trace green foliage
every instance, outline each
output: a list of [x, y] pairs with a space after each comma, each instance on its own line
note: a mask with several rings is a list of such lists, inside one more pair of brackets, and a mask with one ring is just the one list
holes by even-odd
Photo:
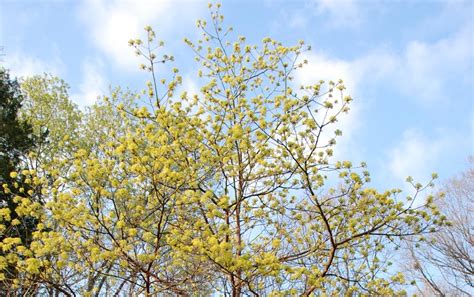
[[0, 146], [0, 176], [2, 183], [10, 180], [9, 173], [14, 170], [20, 161], [20, 158], [28, 153], [34, 145], [34, 142], [31, 125], [25, 121], [18, 119], [18, 113], [22, 103], [23, 99], [19, 84], [15, 79], [11, 79], [8, 71], [4, 69], [0, 69], [0, 133], [1, 137]]
[[78, 144], [74, 141], [79, 138], [79, 130], [82, 118], [82, 114], [76, 105], [70, 101], [68, 92], [69, 86], [61, 79], [46, 74], [42, 76], [34, 76], [26, 79], [21, 82], [21, 87], [25, 98], [22, 109], [20, 111], [20, 116], [24, 121], [28, 121], [31, 125], [33, 134], [42, 140], [36, 144], [35, 149], [29, 154], [28, 167], [35, 169], [39, 169], [47, 165], [51, 165], [55, 158], [67, 158]]
[[[37, 138], [34, 137], [31, 125], [26, 121], [21, 120], [18, 116], [21, 105], [23, 101], [23, 96], [18, 83], [15, 79], [10, 78], [8, 71], [4, 69], [0, 69], [0, 184], [2, 188], [0, 192], [0, 201], [2, 209], [1, 214], [0, 239], [3, 247], [10, 242], [16, 242], [28, 247], [32, 239], [32, 232], [36, 229], [37, 220], [31, 216], [22, 216], [16, 211], [20, 205], [20, 201], [16, 199], [16, 195], [31, 191], [31, 186], [25, 182], [25, 178], [23, 174], [16, 173], [25, 157], [34, 147]], [[7, 274], [13, 279], [18, 277], [18, 272], [16, 267], [10, 263], [3, 262], [3, 266]], [[0, 287], [0, 292], [6, 293], [9, 284], [2, 284]], [[1, 249], [0, 255], [5, 255], [5, 249]]]

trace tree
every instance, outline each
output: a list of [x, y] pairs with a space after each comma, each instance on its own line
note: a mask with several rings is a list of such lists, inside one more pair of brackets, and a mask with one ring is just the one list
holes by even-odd
[[[76, 151], [81, 150], [92, 152], [99, 150], [99, 146], [109, 138], [111, 132], [118, 136], [122, 130], [121, 123], [123, 118], [114, 106], [120, 103], [130, 109], [134, 104], [135, 97], [128, 92], [123, 92], [118, 88], [113, 90], [111, 98], [88, 107], [82, 112], [69, 98], [69, 87], [62, 79], [46, 74], [41, 76], [35, 76], [24, 79], [21, 84], [25, 99], [20, 113], [20, 117], [31, 123], [33, 134], [43, 136], [41, 142], [37, 144], [34, 150], [28, 154], [26, 165], [29, 169], [34, 169], [38, 175], [47, 178], [49, 184], [53, 184], [58, 177], [68, 178], [72, 165], [69, 160], [73, 159]], [[57, 293], [70, 294], [99, 288], [108, 286], [107, 277], [85, 267], [81, 269], [71, 269], [62, 263], [76, 263], [80, 261], [74, 253], [58, 253], [49, 255], [47, 260], [54, 269], [41, 271], [41, 282], [37, 283], [38, 293], [46, 293], [53, 296]], [[50, 234], [63, 231], [56, 221], [49, 221], [47, 229]], [[49, 202], [51, 196], [45, 196], [45, 200]], [[102, 262], [99, 266], [106, 264]]]
[[[25, 156], [23, 164], [24, 169], [32, 170], [38, 178], [46, 179], [45, 185], [54, 183], [52, 176], [67, 176], [70, 168], [60, 161], [72, 158], [74, 151], [85, 146], [83, 127], [83, 114], [69, 98], [69, 87], [63, 80], [47, 74], [25, 78], [21, 80], [21, 88], [24, 98], [22, 107], [19, 111], [19, 117], [30, 124], [34, 135], [41, 140], [37, 142], [35, 147]], [[70, 284], [79, 282], [88, 277], [87, 273], [81, 273], [61, 267], [61, 260], [57, 255], [51, 254], [45, 258], [55, 269], [42, 271], [42, 276], [31, 281], [35, 288], [37, 294], [47, 294], [52, 297], [60, 293], [68, 295], [72, 292]], [[51, 223], [45, 230], [49, 232], [61, 232], [57, 223]], [[41, 197], [44, 202], [49, 202], [50, 196], [38, 191], [36, 195]], [[68, 260], [72, 262], [78, 259], [71, 253]], [[41, 221], [40, 228], [44, 228], [45, 221]], [[13, 287], [11, 293], [15, 292]]]
[[[0, 238], [2, 249], [0, 253], [0, 265], [5, 272], [2, 275], [3, 279], [7, 273], [13, 279], [19, 277], [16, 267], [4, 257], [9, 245], [15, 243], [25, 246], [29, 246], [32, 240], [32, 233], [36, 227], [37, 220], [31, 216], [22, 216], [16, 210], [22, 203], [16, 199], [16, 195], [27, 192], [32, 191], [32, 187], [25, 178], [23, 174], [16, 173], [25, 157], [34, 147], [37, 140], [33, 135], [31, 125], [27, 122], [19, 119], [18, 114], [23, 100], [23, 96], [18, 83], [15, 79], [11, 79], [7, 69], [0, 68], [0, 182], [2, 185], [2, 191], [0, 191], [1, 210], [0, 223]], [[8, 284], [2, 283], [0, 290], [3, 295], [8, 289]]]
[[[445, 224], [430, 197], [420, 202], [420, 194], [428, 185], [415, 184], [415, 195], [404, 200], [397, 189], [380, 192], [367, 186], [371, 179], [363, 164], [354, 167], [349, 161], [333, 160], [333, 147], [342, 131], [331, 129], [338, 118], [348, 111], [352, 98], [344, 94], [343, 82], [321, 81], [309, 86], [298, 86], [292, 79], [294, 72], [306, 64], [299, 56], [308, 49], [303, 42], [289, 48], [266, 37], [260, 47], [248, 45], [244, 36], [233, 42], [228, 41], [232, 30], [223, 30], [223, 17], [216, 9], [211, 11], [211, 26], [204, 21], [197, 22], [204, 37], [196, 42], [186, 40], [201, 65], [198, 78], [203, 85], [198, 95], [182, 90], [180, 72], [174, 68], [166, 79], [157, 80], [157, 65], [174, 61], [171, 55], [156, 56], [163, 43], [155, 44], [155, 32], [148, 26], [145, 42], [131, 39], [130, 44], [148, 63], [140, 67], [150, 72], [151, 78], [144, 93], [131, 96], [140, 104], [123, 104], [118, 91], [95, 107], [115, 122], [90, 120], [99, 133], [92, 132], [92, 145], [75, 148], [71, 158], [57, 160], [56, 166], [70, 168], [64, 173], [45, 168], [52, 180], [43, 191], [49, 198], [41, 212], [42, 224], [35, 233], [29, 259], [18, 262], [18, 269], [45, 282], [49, 282], [51, 273], [61, 267], [81, 273], [86, 270], [103, 278], [89, 286], [85, 281], [66, 286], [69, 294], [117, 294], [124, 292], [146, 295], [167, 294], [185, 295], [190, 292], [200, 295], [219, 293], [229, 296], [255, 295], [370, 294], [388, 295], [398, 293], [394, 285], [404, 283], [403, 274], [389, 272], [389, 264], [379, 256], [388, 248], [406, 237], [430, 233], [432, 226]], [[61, 279], [57, 277], [55, 286], [62, 288]]]
[[[0, 91], [0, 105], [0, 114], [1, 118], [0, 127], [1, 136], [0, 149], [0, 177], [3, 184], [11, 180], [10, 173], [16, 169], [21, 160], [22, 156], [26, 155], [29, 150], [33, 147], [34, 143], [32, 136], [31, 125], [24, 121], [18, 120], [18, 111], [23, 100], [23, 96], [20, 90], [19, 83], [15, 80], [11, 79], [7, 70], [0, 68], [0, 75], [1, 80]], [[1, 201], [7, 201], [6, 197]]]
[[422, 285], [419, 289], [422, 296], [430, 296], [434, 294], [441, 296], [470, 296], [474, 291], [474, 233], [474, 222], [472, 215], [474, 207], [474, 159], [470, 159], [471, 168], [456, 178], [451, 179], [444, 187], [437, 203], [440, 210], [447, 218], [450, 224], [443, 227], [435, 233], [428, 236], [425, 241], [409, 248], [410, 269], [413, 273], [413, 277]]
[[24, 100], [23, 105], [20, 111], [20, 117], [31, 125], [34, 134], [43, 141], [38, 142], [28, 159], [27, 166], [31, 169], [41, 170], [42, 168], [51, 167], [55, 160], [60, 159], [70, 158], [74, 149], [81, 145], [80, 136], [81, 123], [83, 115], [76, 105], [69, 98], [68, 90], [69, 86], [62, 80], [57, 77], [45, 74], [31, 77], [24, 79], [21, 83], [21, 89], [24, 95]]

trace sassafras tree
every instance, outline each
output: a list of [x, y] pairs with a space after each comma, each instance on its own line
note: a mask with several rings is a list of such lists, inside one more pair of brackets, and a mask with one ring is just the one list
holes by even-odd
[[[343, 82], [321, 81], [305, 86], [296, 85], [293, 74], [306, 64], [300, 54], [310, 49], [302, 42], [290, 47], [266, 37], [260, 46], [249, 45], [243, 36], [231, 42], [232, 30], [223, 28], [223, 16], [214, 8], [209, 22], [198, 21], [203, 39], [185, 42], [193, 51], [199, 64], [198, 79], [202, 86], [198, 95], [184, 91], [178, 69], [173, 69], [169, 77], [159, 80], [157, 69], [160, 64], [174, 61], [171, 55], [158, 55], [154, 31], [148, 26], [146, 40], [134, 39], [129, 44], [147, 61], [140, 68], [150, 72], [151, 78], [144, 93], [137, 95], [139, 105], [126, 105], [115, 99], [119, 92], [101, 104], [114, 115], [115, 123], [105, 123], [107, 133], [97, 128], [100, 141], [74, 151], [72, 158], [61, 160], [70, 170], [63, 176], [57, 171], [47, 193], [50, 198], [44, 209], [44, 229], [38, 231], [30, 253], [38, 267], [24, 271], [40, 278], [43, 272], [57, 269], [58, 264], [45, 260], [54, 254], [67, 269], [80, 271], [85, 269], [106, 278], [90, 286], [76, 285], [76, 292], [90, 294], [129, 292], [148, 296], [161, 293], [206, 295], [220, 293], [228, 296], [261, 295], [365, 294], [390, 295], [398, 293], [396, 285], [404, 283], [403, 274], [390, 271], [382, 256], [388, 247], [407, 236], [416, 236], [431, 232], [431, 227], [445, 224], [431, 198], [424, 200], [419, 194], [429, 185], [415, 184], [416, 194], [405, 200], [398, 190], [377, 191], [369, 186], [370, 177], [363, 164], [354, 167], [350, 161], [333, 160], [333, 148], [341, 131], [333, 128], [338, 119], [349, 111], [352, 98], [346, 94]], [[53, 224], [62, 231], [48, 231]]]

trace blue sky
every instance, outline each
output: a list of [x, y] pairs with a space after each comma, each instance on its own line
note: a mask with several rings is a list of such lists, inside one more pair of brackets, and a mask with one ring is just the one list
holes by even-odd
[[[376, 186], [406, 188], [404, 180], [408, 174], [421, 181], [427, 181], [432, 171], [437, 171], [443, 180], [467, 168], [467, 157], [474, 154], [473, 26], [474, 10], [472, 1], [377, 1], [373, 0], [359, 1], [302, 0], [298, 1], [243, 1], [223, 1], [222, 13], [226, 16], [226, 23], [234, 27], [236, 35], [246, 35], [250, 43], [258, 43], [268, 35], [290, 45], [303, 38], [313, 49], [306, 57], [310, 63], [297, 77], [298, 82], [307, 83], [321, 79], [344, 79], [352, 96], [355, 100], [350, 114], [339, 122], [344, 134], [338, 144], [337, 156], [357, 162], [367, 161]], [[184, 45], [183, 37], [196, 38], [195, 19], [209, 17], [206, 1], [132, 1], [0, 0], [0, 43], [4, 48], [3, 64], [19, 77], [48, 72], [59, 76], [71, 84], [70, 97], [81, 106], [93, 103], [98, 95], [107, 93], [109, 85], [127, 86], [137, 90], [144, 86], [147, 77], [137, 69], [139, 62], [127, 44], [128, 39], [143, 36], [143, 26], [150, 25], [156, 30], [158, 37], [166, 42], [166, 51], [176, 56], [176, 66], [183, 72], [185, 88], [198, 89], [191, 50]]]

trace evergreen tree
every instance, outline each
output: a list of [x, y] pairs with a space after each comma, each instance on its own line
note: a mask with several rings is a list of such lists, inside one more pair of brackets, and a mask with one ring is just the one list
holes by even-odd
[[[0, 69], [0, 183], [2, 186], [0, 193], [0, 202], [3, 208], [8, 210], [9, 220], [3, 216], [1, 220], [2, 226], [2, 230], [0, 230], [0, 243], [6, 238], [19, 238], [24, 246], [28, 246], [31, 241], [31, 235], [35, 228], [36, 224], [36, 219], [29, 217], [19, 217], [15, 210], [17, 206], [15, 196], [20, 192], [26, 192], [30, 189], [29, 185], [25, 183], [21, 175], [14, 173], [19, 170], [21, 166], [22, 158], [35, 146], [35, 137], [33, 137], [31, 125], [26, 122], [19, 119], [18, 115], [23, 99], [19, 84], [16, 79], [11, 79], [8, 71], [4, 69]], [[9, 266], [7, 273], [14, 275], [17, 273], [15, 268]], [[5, 288], [0, 288], [0, 292]]]

